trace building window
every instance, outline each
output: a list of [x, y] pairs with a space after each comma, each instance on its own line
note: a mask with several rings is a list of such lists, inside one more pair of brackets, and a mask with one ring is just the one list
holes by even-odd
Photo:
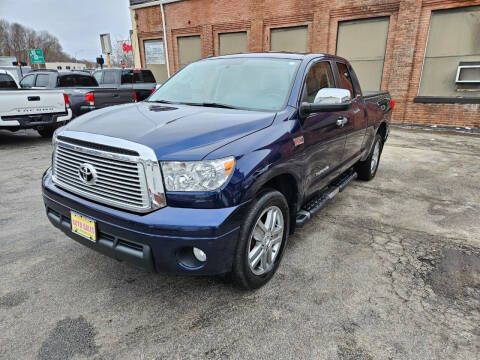
[[230, 33], [223, 33], [219, 34], [219, 55], [225, 55], [239, 53], [243, 53], [247, 52], [247, 32], [232, 32]]
[[431, 17], [430, 26], [420, 86], [418, 95], [423, 96], [456, 97], [480, 97], [480, 84], [473, 82], [457, 81], [458, 67], [462, 66], [459, 79], [470, 79], [476, 68], [468, 67], [480, 63], [480, 43], [479, 39], [480, 29], [480, 6], [433, 11]]
[[282, 51], [303, 53], [307, 52], [308, 46], [308, 26], [299, 26], [297, 27], [291, 27], [283, 28], [271, 29], [270, 40], [270, 51]]
[[362, 90], [380, 90], [383, 72], [384, 62], [389, 25], [389, 17], [368, 19], [340, 22], [338, 26], [337, 43], [336, 54], [349, 60], [354, 68], [361, 86]]
[[186, 36], [177, 38], [178, 52], [178, 63], [180, 68], [184, 67], [190, 63], [197, 60], [201, 58], [201, 36]]
[[161, 38], [156, 40], [143, 41], [144, 47], [145, 67], [151, 70], [155, 78], [158, 82], [162, 83], [167, 80], [167, 73], [163, 41]]

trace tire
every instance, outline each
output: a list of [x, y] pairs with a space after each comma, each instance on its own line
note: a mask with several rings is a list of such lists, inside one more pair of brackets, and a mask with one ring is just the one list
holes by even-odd
[[[245, 220], [240, 232], [240, 236], [237, 245], [232, 268], [232, 279], [235, 284], [247, 290], [252, 290], [260, 287], [267, 283], [274, 275], [281, 261], [288, 237], [289, 229], [289, 209], [288, 204], [283, 194], [275, 190], [267, 190], [260, 195], [248, 211]], [[266, 234], [262, 229], [262, 224], [264, 228], [268, 228]], [[274, 222], [266, 219], [275, 219]]]
[[53, 127], [46, 127], [42, 129], [37, 129], [37, 131], [41, 137], [46, 138], [50, 138], [52, 137], [55, 130], [55, 128]]
[[382, 137], [378, 134], [376, 134], [373, 146], [367, 159], [358, 163], [356, 168], [358, 176], [360, 180], [368, 181], [374, 178], [377, 172], [383, 147], [383, 142]]

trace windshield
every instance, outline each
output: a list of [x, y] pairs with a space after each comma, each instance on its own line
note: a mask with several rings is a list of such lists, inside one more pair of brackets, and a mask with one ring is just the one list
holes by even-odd
[[255, 110], [277, 111], [283, 108], [289, 94], [293, 79], [300, 64], [300, 60], [265, 58], [226, 58], [222, 59], [208, 59], [190, 64], [174, 76], [155, 92], [147, 101], [161, 101], [179, 103], [185, 103], [193, 105], [205, 105]]

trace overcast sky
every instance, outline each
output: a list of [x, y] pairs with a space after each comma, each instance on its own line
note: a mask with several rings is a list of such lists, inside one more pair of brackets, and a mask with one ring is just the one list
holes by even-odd
[[65, 51], [70, 55], [94, 61], [101, 52], [99, 33], [110, 33], [112, 41], [128, 39], [131, 26], [128, 0], [29, 0], [25, 1], [17, 0], [0, 0], [0, 17], [10, 22], [16, 22], [39, 31], [46, 30], [58, 38]]

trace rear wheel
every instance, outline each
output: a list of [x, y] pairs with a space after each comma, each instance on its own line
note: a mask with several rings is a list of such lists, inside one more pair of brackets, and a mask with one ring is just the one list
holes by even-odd
[[56, 128], [54, 127], [44, 127], [40, 129], [37, 129], [38, 134], [44, 138], [50, 138], [52, 137], [54, 132]]
[[378, 134], [376, 134], [373, 146], [369, 155], [365, 161], [362, 161], [357, 164], [357, 171], [359, 179], [368, 181], [374, 178], [378, 169], [379, 162], [383, 147], [383, 142], [382, 137]]
[[270, 280], [276, 271], [280, 263], [287, 240], [289, 225], [289, 211], [287, 202], [285, 198], [280, 192], [273, 190], [269, 190], [261, 195], [253, 206], [249, 210], [242, 228], [235, 255], [233, 266], [232, 276], [235, 283], [246, 289], [252, 289], [259, 288]]

